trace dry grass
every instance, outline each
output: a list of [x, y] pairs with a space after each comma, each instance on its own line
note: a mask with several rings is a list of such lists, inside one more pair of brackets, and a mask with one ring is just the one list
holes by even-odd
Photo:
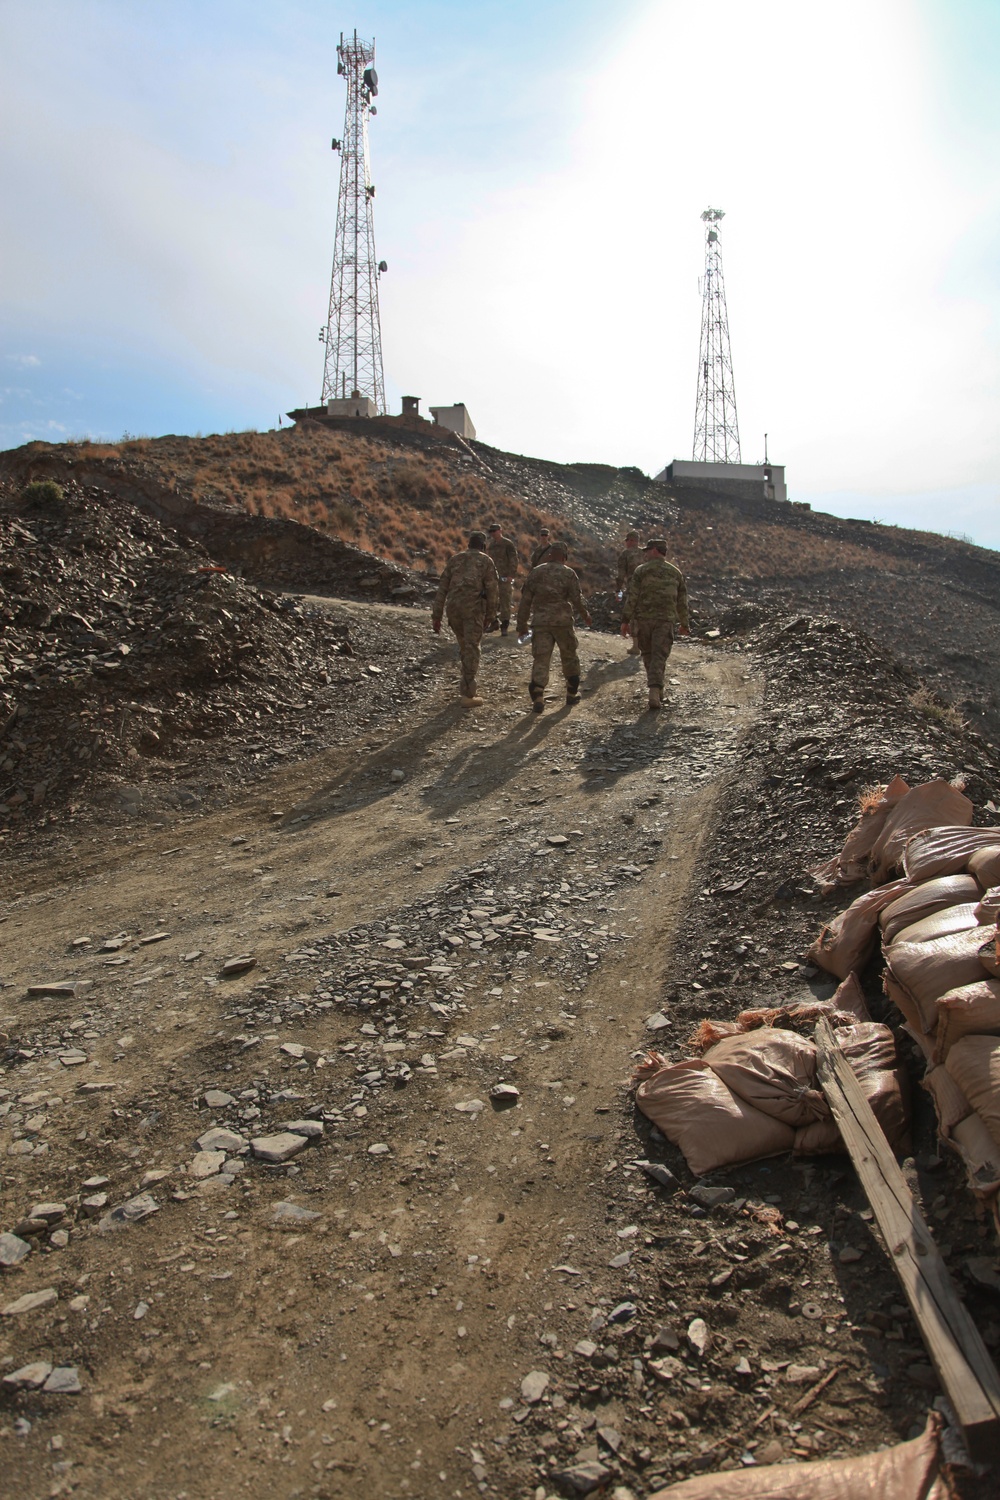
[[921, 714], [957, 733], [968, 730], [968, 722], [962, 717], [954, 706], [946, 702], [925, 685], [921, 684], [909, 697], [909, 704]]

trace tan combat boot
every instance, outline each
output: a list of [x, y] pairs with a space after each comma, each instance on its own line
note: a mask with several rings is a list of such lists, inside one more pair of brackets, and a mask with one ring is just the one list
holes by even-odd
[[652, 686], [649, 689], [649, 702], [648, 706], [650, 712], [659, 711], [662, 707], [662, 689], [658, 687]]
[[476, 707], [483, 705], [484, 699], [477, 694], [472, 696], [461, 696], [460, 700], [463, 707], [469, 708]]

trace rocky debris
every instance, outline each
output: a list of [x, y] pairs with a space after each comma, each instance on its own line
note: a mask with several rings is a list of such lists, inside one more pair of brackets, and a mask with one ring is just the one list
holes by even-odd
[[56, 1289], [51, 1287], [39, 1291], [25, 1294], [0, 1308], [0, 1316], [13, 1317], [32, 1312], [49, 1305], [58, 1299], [58, 1293]]
[[529, 1405], [533, 1405], [541, 1400], [548, 1387], [550, 1378], [547, 1372], [535, 1370], [530, 1372], [522, 1379], [520, 1389], [522, 1400]]
[[316, 1211], [306, 1209], [290, 1201], [281, 1201], [274, 1206], [272, 1217], [275, 1222], [298, 1226], [313, 1222], [321, 1218], [321, 1214]]
[[49, 1362], [39, 1361], [24, 1366], [3, 1376], [3, 1385], [12, 1390], [27, 1389], [37, 1389], [43, 1386], [53, 1371], [53, 1367]]
[[253, 1154], [257, 1159], [266, 1163], [277, 1164], [288, 1161], [308, 1145], [308, 1138], [300, 1134], [287, 1130], [272, 1135], [251, 1140], [250, 1144]]
[[160, 1206], [151, 1194], [144, 1192], [135, 1196], [107, 1214], [99, 1222], [98, 1229], [103, 1232], [108, 1232], [137, 1223], [160, 1211]]
[[27, 1240], [9, 1232], [0, 1233], [0, 1267], [9, 1268], [19, 1264], [31, 1254], [31, 1246]]

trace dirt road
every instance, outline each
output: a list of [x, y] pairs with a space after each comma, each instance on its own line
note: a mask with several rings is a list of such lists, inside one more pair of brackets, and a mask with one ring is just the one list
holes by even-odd
[[[4, 1400], [2, 1456], [11, 1492], [26, 1496], [447, 1495], [533, 1493], [533, 1465], [518, 1448], [522, 1379], [533, 1370], [568, 1380], [597, 1312], [626, 1295], [635, 1229], [606, 1222], [602, 1178], [613, 1159], [639, 1155], [620, 1090], [670, 972], [671, 937], [735, 742], [754, 716], [758, 688], [737, 659], [693, 643], [675, 650], [667, 711], [648, 716], [640, 669], [616, 640], [583, 633], [585, 701], [568, 710], [555, 690], [541, 719], [527, 714], [527, 655], [509, 639], [487, 642], [483, 710], [465, 714], [455, 705], [451, 647], [430, 647], [438, 685], [390, 731], [277, 772], [220, 815], [160, 820], [113, 839], [93, 830], [58, 867], [32, 871], [31, 893], [4, 909], [1, 1009], [16, 1050], [3, 1083], [3, 1229], [13, 1229], [39, 1201], [65, 1205], [54, 1234], [29, 1233], [34, 1252], [3, 1279], [4, 1302], [52, 1287], [59, 1300], [2, 1320], [0, 1350], [7, 1373], [34, 1360], [79, 1371], [79, 1396], [24, 1392]], [[231, 1140], [224, 1163], [197, 1156], [196, 1139], [215, 1124], [249, 1141], [306, 1118], [318, 1135], [286, 1165], [264, 1165]], [[626, 1429], [629, 1416], [597, 1373], [584, 1426]], [[157, 1207], [138, 1223], [117, 1223], [110, 1211], [145, 1192]], [[29, 983], [83, 981], [78, 994], [25, 999]], [[256, 963], [238, 978], [220, 978], [224, 961], [247, 956]], [[423, 647], [427, 621], [399, 612]], [[495, 1104], [489, 1093], [501, 1081], [518, 1090]], [[557, 1395], [552, 1420], [572, 1415]]]

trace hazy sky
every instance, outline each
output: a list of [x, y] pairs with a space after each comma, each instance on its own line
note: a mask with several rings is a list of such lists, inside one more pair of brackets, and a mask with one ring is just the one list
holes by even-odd
[[380, 92], [371, 138], [378, 251], [391, 268], [382, 282], [383, 344], [391, 410], [405, 391], [437, 404], [465, 400], [483, 441], [536, 456], [636, 464], [650, 473], [692, 449], [705, 206], [719, 206], [743, 458], [785, 462], [791, 495], [828, 510], [960, 533], [1000, 549], [1000, 3], [988, 0], [636, 0], [383, 0], [346, 7], [323, 0], [0, 0], [0, 448], [34, 438], [274, 426], [279, 411], [318, 400], [333, 236], [344, 95], [334, 52], [341, 28], [376, 36]]

